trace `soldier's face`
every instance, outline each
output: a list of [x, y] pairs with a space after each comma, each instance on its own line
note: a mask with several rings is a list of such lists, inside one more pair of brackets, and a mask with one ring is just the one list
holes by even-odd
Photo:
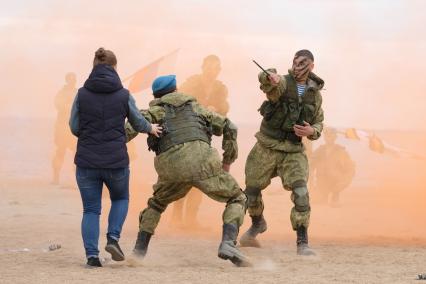
[[302, 72], [306, 70], [310, 71], [309, 72], [313, 70], [314, 66], [314, 64], [310, 58], [303, 56], [297, 56], [299, 57], [295, 57], [293, 61], [293, 70], [296, 72]]
[[211, 79], [216, 79], [218, 76], [221, 70], [221, 67], [220, 62], [216, 61], [209, 61], [211, 62], [206, 62], [202, 67], [202, 71], [204, 75]]

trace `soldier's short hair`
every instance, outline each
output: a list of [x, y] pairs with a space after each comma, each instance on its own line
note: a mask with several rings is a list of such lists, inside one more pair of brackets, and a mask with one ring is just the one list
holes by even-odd
[[302, 50], [297, 51], [295, 55], [295, 57], [304, 56], [312, 60], [312, 62], [314, 61], [314, 57], [311, 51], [310, 51], [306, 49], [302, 49]]

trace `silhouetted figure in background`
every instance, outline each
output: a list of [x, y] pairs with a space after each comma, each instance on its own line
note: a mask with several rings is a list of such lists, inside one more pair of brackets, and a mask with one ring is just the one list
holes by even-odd
[[[229, 105], [227, 100], [228, 94], [227, 87], [220, 81], [217, 78], [221, 70], [221, 63], [219, 57], [215, 55], [210, 55], [204, 58], [202, 66], [202, 73], [191, 76], [178, 88], [179, 92], [195, 97], [201, 105], [224, 116], [226, 116], [229, 110]], [[178, 225], [184, 225], [201, 228], [197, 220], [197, 215], [202, 199], [202, 193], [196, 189], [192, 189], [186, 197], [175, 202], [173, 209], [172, 223]], [[185, 208], [185, 217], [183, 218], [184, 206]]]
[[65, 75], [65, 84], [60, 91], [56, 94], [54, 102], [57, 113], [57, 117], [55, 123], [54, 134], [55, 152], [52, 161], [53, 176], [52, 181], [53, 184], [59, 184], [60, 173], [64, 160], [67, 149], [74, 153], [76, 149], [76, 140], [70, 132], [68, 124], [72, 103], [77, 92], [76, 85], [76, 75], [70, 72]]
[[320, 147], [312, 153], [312, 175], [314, 179], [314, 190], [312, 190], [312, 198], [314, 202], [331, 204], [333, 206], [338, 205], [340, 192], [350, 185], [355, 173], [355, 164], [344, 147], [335, 143], [337, 136], [336, 130], [327, 127], [324, 131], [325, 144], [320, 146]]

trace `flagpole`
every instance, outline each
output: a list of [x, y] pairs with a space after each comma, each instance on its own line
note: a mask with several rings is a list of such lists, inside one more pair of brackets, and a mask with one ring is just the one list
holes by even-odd
[[[181, 48], [178, 48], [174, 50], [168, 54], [161, 57], [149, 63], [147, 66], [155, 62], [171, 55], [177, 52]], [[132, 74], [133, 75], [128, 76], [122, 80], [123, 83], [131, 79], [132, 78], [138, 73], [140, 69], [137, 70], [137, 71]]]

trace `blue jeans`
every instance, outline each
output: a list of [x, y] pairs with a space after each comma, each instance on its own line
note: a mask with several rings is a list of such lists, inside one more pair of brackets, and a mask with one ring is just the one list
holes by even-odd
[[99, 253], [98, 247], [99, 231], [99, 220], [101, 212], [102, 190], [104, 183], [108, 189], [110, 194], [111, 204], [108, 220], [108, 231], [107, 236], [117, 240], [119, 239], [123, 224], [127, 216], [129, 200], [129, 168], [109, 169], [105, 169], [85, 168], [77, 167], [76, 174], [77, 183], [79, 188], [83, 204], [83, 215], [81, 227], [83, 241], [87, 257], [97, 257]]

